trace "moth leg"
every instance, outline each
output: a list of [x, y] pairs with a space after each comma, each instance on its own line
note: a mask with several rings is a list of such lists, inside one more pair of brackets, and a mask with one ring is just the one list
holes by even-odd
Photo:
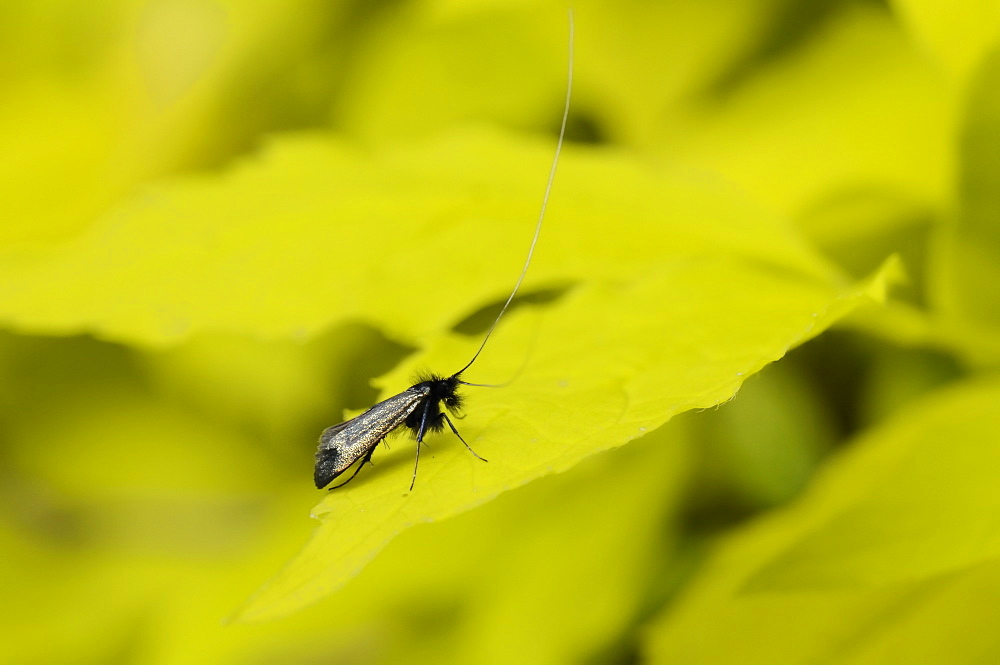
[[357, 466], [351, 476], [344, 482], [332, 487], [328, 488], [329, 491], [342, 487], [349, 483], [356, 476], [366, 463], [372, 464], [371, 459], [377, 444], [371, 447], [365, 455], [361, 462]]
[[428, 401], [425, 406], [422, 414], [420, 426], [416, 438], [416, 449], [414, 469], [410, 487], [410, 491], [412, 491], [414, 486], [419, 462], [420, 450], [425, 432], [427, 427], [427, 419], [430, 408], [430, 402]]
[[442, 413], [442, 415], [449, 426], [454, 433], [462, 442], [466, 447], [474, 456], [482, 461], [487, 462], [487, 460], [478, 455], [464, 439], [460, 434], [452, 422], [446, 414]]

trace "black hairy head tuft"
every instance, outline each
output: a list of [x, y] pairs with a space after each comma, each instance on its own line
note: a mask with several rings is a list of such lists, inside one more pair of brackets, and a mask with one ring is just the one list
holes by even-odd
[[435, 383], [444, 380], [446, 377], [424, 370], [420, 370], [413, 377], [413, 385]]

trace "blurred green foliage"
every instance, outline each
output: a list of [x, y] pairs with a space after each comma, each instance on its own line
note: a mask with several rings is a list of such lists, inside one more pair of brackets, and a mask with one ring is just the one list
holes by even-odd
[[311, 487], [312, 454], [320, 430], [407, 386], [415, 370], [453, 371], [469, 358], [518, 272], [540, 200], [565, 88], [566, 4], [548, 1], [8, 0], [0, 10], [0, 500], [1, 661], [26, 664], [501, 663], [990, 663], [1000, 659], [992, 618], [997, 601], [1000, 312], [1000, 9], [976, 0], [759, 0], [575, 1], [577, 65], [569, 140], [526, 289], [468, 378], [492, 383], [519, 376], [504, 390], [472, 389], [462, 432], [489, 464], [474, 459], [448, 436], [430, 438], [414, 492], [406, 492], [414, 444], [398, 436], [348, 488], [328, 495]]

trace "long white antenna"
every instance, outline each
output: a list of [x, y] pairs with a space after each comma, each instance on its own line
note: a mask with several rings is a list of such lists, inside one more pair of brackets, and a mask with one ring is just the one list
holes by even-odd
[[458, 377], [472, 365], [479, 356], [496, 327], [517, 293], [526, 275], [540, 234], [563, 145], [569, 110], [573, 81], [575, 29], [573, 12], [571, 8], [568, 12], [568, 23], [569, 31], [567, 88], [558, 139], [545, 190], [539, 216], [524, 265], [513, 289], [485, 336], [480, 346], [470, 361], [451, 377]]

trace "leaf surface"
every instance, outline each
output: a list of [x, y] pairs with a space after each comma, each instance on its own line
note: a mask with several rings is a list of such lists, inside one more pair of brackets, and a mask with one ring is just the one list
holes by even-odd
[[995, 486], [996, 442], [1000, 437], [1000, 419], [995, 408], [1000, 398], [1000, 383], [995, 378], [972, 381], [932, 394], [900, 410], [887, 423], [864, 434], [842, 457], [831, 462], [803, 500], [791, 508], [749, 526], [724, 543], [679, 605], [651, 624], [647, 649], [652, 662], [725, 663], [879, 663], [890, 653], [911, 662], [979, 663], [992, 661], [998, 654], [989, 607], [996, 602], [1000, 537]]
[[[523, 309], [512, 312], [466, 379], [494, 384], [518, 375], [505, 389], [470, 388], [469, 418], [458, 422], [468, 442], [491, 463], [482, 464], [449, 437], [430, 437], [415, 493], [406, 493], [412, 449], [400, 439], [345, 491], [328, 494], [313, 512], [323, 522], [302, 554], [244, 610], [244, 619], [287, 613], [338, 588], [401, 531], [417, 523], [447, 518], [540, 476], [568, 469], [587, 456], [637, 438], [683, 410], [709, 407], [730, 399], [746, 377], [828, 326], [881, 284], [850, 286], [782, 224], [718, 180], [672, 168], [654, 168], [611, 150], [568, 150], [527, 288], [569, 284], [570, 290], [539, 317]], [[267, 339], [308, 339], [347, 319], [366, 321], [424, 348], [382, 379], [383, 398], [406, 389], [417, 369], [454, 373], [473, 353], [480, 339], [446, 331], [456, 322], [507, 293], [524, 256], [552, 145], [479, 130], [369, 155], [323, 137], [305, 136], [277, 142], [258, 159], [228, 172], [169, 182], [136, 197], [78, 241], [32, 259], [0, 265], [0, 316], [15, 328], [51, 334], [88, 332], [142, 346], [169, 346], [197, 332], [241, 333]]]

